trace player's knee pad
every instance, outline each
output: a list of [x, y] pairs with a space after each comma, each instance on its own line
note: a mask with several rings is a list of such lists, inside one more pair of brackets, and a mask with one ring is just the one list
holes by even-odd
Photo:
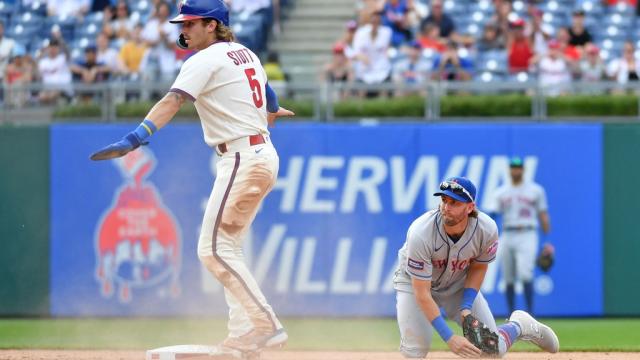
[[411, 348], [403, 346], [400, 346], [400, 353], [406, 358], [413, 358], [422, 359], [426, 357], [428, 353], [429, 349], [419, 348]]

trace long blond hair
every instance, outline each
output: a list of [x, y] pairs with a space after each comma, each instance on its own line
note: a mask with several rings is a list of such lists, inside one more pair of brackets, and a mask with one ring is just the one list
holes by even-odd
[[208, 18], [204, 19], [205, 25], [212, 21], [216, 21], [217, 25], [214, 33], [216, 40], [220, 41], [231, 42], [236, 40], [235, 36], [232, 31], [231, 28], [225, 25], [220, 21], [214, 19]]

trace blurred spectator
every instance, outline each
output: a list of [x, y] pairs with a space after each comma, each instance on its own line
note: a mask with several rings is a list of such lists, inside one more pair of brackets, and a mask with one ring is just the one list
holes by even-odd
[[569, 29], [565, 27], [559, 27], [556, 33], [556, 37], [557, 41], [560, 45], [560, 48], [566, 60], [573, 66], [578, 63], [581, 57], [581, 53], [579, 49], [574, 46], [570, 44], [570, 38]]
[[5, 87], [5, 104], [17, 108], [23, 107], [30, 98], [30, 91], [26, 89], [19, 88], [31, 84], [35, 70], [35, 66], [27, 54], [24, 46], [17, 46], [13, 48], [11, 60], [4, 70], [3, 82]]
[[232, 0], [228, 3], [230, 3], [230, 10], [237, 13], [244, 12], [251, 14], [263, 9], [271, 7], [271, 0]]
[[90, 12], [97, 12], [104, 11], [106, 7], [110, 7], [112, 3], [111, 0], [93, 0], [91, 4]]
[[344, 32], [342, 36], [338, 39], [334, 45], [334, 47], [339, 44], [342, 46], [344, 55], [349, 59], [352, 59], [355, 55], [353, 44], [355, 34], [358, 28], [358, 24], [355, 20], [351, 20], [346, 23]]
[[517, 19], [511, 23], [510, 32], [507, 37], [508, 60], [509, 70], [510, 73], [515, 73], [529, 70], [529, 62], [534, 55], [530, 40], [526, 35], [525, 37], [524, 29], [525, 23], [523, 19]]
[[466, 81], [471, 79], [474, 64], [469, 57], [461, 57], [458, 52], [458, 45], [453, 41], [451, 40], [447, 43], [447, 47], [444, 53], [440, 54], [435, 58], [433, 66], [434, 71], [433, 78], [443, 80], [451, 80]]
[[485, 52], [497, 50], [505, 50], [505, 44], [498, 37], [498, 30], [495, 24], [487, 23], [484, 27], [482, 35], [480, 39], [477, 44], [477, 48], [479, 52]]
[[71, 83], [72, 79], [67, 57], [61, 50], [58, 40], [51, 40], [45, 51], [45, 55], [38, 61], [38, 70], [45, 88], [40, 93], [39, 98], [42, 103], [52, 103], [58, 100], [61, 94], [63, 94], [68, 97], [72, 96]]
[[100, 33], [96, 39], [97, 51], [97, 61], [102, 64], [109, 69], [109, 73], [111, 74], [111, 78], [119, 73], [122, 66], [119, 58], [119, 54], [117, 50], [109, 46], [110, 44], [109, 39], [105, 33]]
[[419, 85], [425, 83], [428, 78], [431, 67], [431, 63], [426, 61], [421, 55], [422, 54], [421, 45], [416, 41], [410, 44], [405, 50], [407, 53], [407, 57], [397, 62], [396, 63], [393, 68], [393, 81], [400, 88], [396, 95], [400, 96], [407, 95], [407, 91], [402, 91], [402, 85]]
[[269, 82], [276, 81], [281, 81], [283, 82], [287, 80], [287, 77], [282, 68], [280, 64], [279, 59], [278, 53], [273, 51], [268, 52], [266, 61], [263, 66], [267, 76]]
[[149, 58], [148, 75], [150, 78], [163, 80], [172, 79], [177, 69], [177, 65], [175, 51], [176, 46], [175, 42], [179, 35], [179, 27], [173, 24], [169, 23], [168, 18], [170, 14], [170, 7], [165, 1], [158, 3], [154, 16], [148, 21], [143, 30], [141, 35], [142, 39], [146, 41], [147, 45], [150, 49]]
[[4, 36], [4, 23], [0, 20], [0, 81], [2, 81], [5, 71], [5, 69], [10, 60], [13, 51], [16, 44], [14, 40], [10, 38]]
[[279, 56], [277, 52], [273, 51], [269, 51], [267, 54], [266, 60], [263, 64], [264, 69], [269, 83], [276, 93], [286, 94], [287, 90], [287, 86], [288, 76], [283, 70], [279, 60]]
[[[357, 80], [366, 84], [380, 84], [390, 80], [391, 63], [388, 54], [392, 33], [391, 28], [381, 25], [381, 12], [378, 11], [371, 15], [371, 23], [360, 27], [356, 32], [354, 36], [354, 57], [355, 75]], [[373, 92], [369, 96], [374, 96], [377, 94]]]
[[623, 52], [622, 57], [614, 59], [607, 65], [607, 75], [612, 79], [618, 82], [619, 84], [624, 85], [631, 81], [638, 81], [640, 73], [640, 63], [634, 55], [635, 51], [633, 43], [629, 41], [626, 41], [623, 46]]
[[547, 51], [547, 44], [551, 37], [548, 26], [545, 25], [543, 21], [543, 11], [536, 7], [530, 7], [531, 21], [525, 31], [530, 39], [534, 54], [545, 54]]
[[443, 8], [443, 4], [442, 0], [432, 0], [431, 3], [430, 12], [429, 16], [422, 21], [420, 25], [420, 29], [424, 29], [424, 25], [427, 23], [433, 23], [439, 26], [440, 32], [440, 36], [443, 38], [447, 38], [451, 36], [455, 31], [455, 24], [451, 17], [444, 13]]
[[605, 66], [600, 56], [600, 52], [598, 47], [592, 44], [587, 44], [585, 47], [585, 55], [584, 59], [580, 63], [580, 80], [588, 82], [594, 82], [604, 80], [606, 75], [605, 70]]
[[[338, 83], [349, 84], [353, 82], [354, 76], [352, 65], [345, 53], [345, 46], [340, 41], [333, 46], [333, 56], [329, 63], [325, 64], [322, 71], [322, 76], [323, 80], [332, 83]], [[346, 98], [348, 93], [344, 88], [340, 93], [340, 98], [342, 99]]]
[[570, 37], [569, 44], [575, 46], [582, 47], [588, 43], [592, 42], [592, 37], [588, 30], [585, 27], [584, 22], [585, 18], [585, 14], [583, 10], [577, 10], [573, 12], [572, 20], [572, 24], [568, 31]]
[[494, 15], [490, 18], [489, 23], [495, 26], [497, 30], [497, 36], [498, 40], [504, 44], [506, 44], [508, 34], [510, 31], [510, 23], [509, 16], [512, 11], [512, 5], [510, 1], [495, 1], [495, 11]]
[[539, 82], [544, 88], [545, 94], [549, 96], [555, 96], [567, 93], [571, 80], [571, 69], [563, 54], [561, 45], [556, 39], [549, 41], [548, 48], [548, 52], [541, 56], [534, 57], [531, 61], [533, 64], [537, 64], [539, 76], [538, 75]]
[[387, 0], [384, 5], [382, 21], [383, 25], [390, 27], [392, 30], [392, 36], [391, 45], [397, 47], [411, 40], [412, 36], [410, 29], [409, 18], [409, 14], [410, 10], [408, 0]]
[[384, 6], [385, 0], [359, 0], [356, 5], [358, 12], [358, 24], [367, 24], [371, 22], [371, 16], [377, 12], [382, 10]]
[[47, 12], [49, 16], [70, 17], [75, 17], [82, 18], [86, 13], [87, 15], [90, 5], [90, 0], [47, 0]]
[[122, 65], [121, 71], [125, 74], [127, 79], [132, 80], [138, 80], [141, 75], [140, 71], [141, 69], [141, 65], [146, 57], [148, 52], [148, 48], [145, 41], [142, 39], [141, 35], [143, 28], [141, 24], [136, 24], [131, 32], [129, 40], [120, 48], [119, 59]]
[[110, 39], [123, 39], [123, 41], [128, 38], [128, 34], [132, 31], [136, 23], [134, 19], [130, 18], [130, 12], [126, 0], [119, 0], [115, 7], [115, 15], [111, 16], [108, 19], [105, 11], [105, 23], [103, 29]]
[[[97, 56], [97, 48], [94, 46], [89, 46], [84, 50], [85, 58], [76, 62], [70, 66], [71, 73], [75, 82], [85, 84], [95, 84], [104, 82], [109, 78], [110, 72], [109, 68], [105, 64], [98, 61]], [[78, 94], [83, 102], [88, 102], [92, 100], [95, 94], [93, 91], [79, 91]]]
[[440, 39], [440, 29], [436, 24], [432, 23], [425, 23], [421, 33], [417, 40], [420, 45], [423, 49], [431, 49], [436, 52], [441, 53], [446, 50], [446, 46], [444, 42]]

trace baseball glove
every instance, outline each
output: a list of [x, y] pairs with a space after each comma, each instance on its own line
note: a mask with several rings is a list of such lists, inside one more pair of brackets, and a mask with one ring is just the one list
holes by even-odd
[[470, 314], [464, 317], [462, 325], [464, 337], [468, 340], [475, 346], [482, 351], [484, 355], [491, 357], [499, 357], [499, 339], [497, 334], [492, 331], [483, 323]]
[[548, 272], [554, 264], [554, 256], [555, 252], [553, 246], [550, 244], [545, 244], [542, 250], [536, 259], [536, 263], [539, 268], [544, 272]]

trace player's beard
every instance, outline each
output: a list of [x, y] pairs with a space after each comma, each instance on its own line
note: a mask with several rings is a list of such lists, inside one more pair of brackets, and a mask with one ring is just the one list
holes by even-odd
[[447, 227], [448, 226], [452, 227], [457, 225], [465, 219], [466, 216], [467, 215], [463, 214], [458, 217], [453, 217], [455, 216], [443, 214], [444, 223]]

